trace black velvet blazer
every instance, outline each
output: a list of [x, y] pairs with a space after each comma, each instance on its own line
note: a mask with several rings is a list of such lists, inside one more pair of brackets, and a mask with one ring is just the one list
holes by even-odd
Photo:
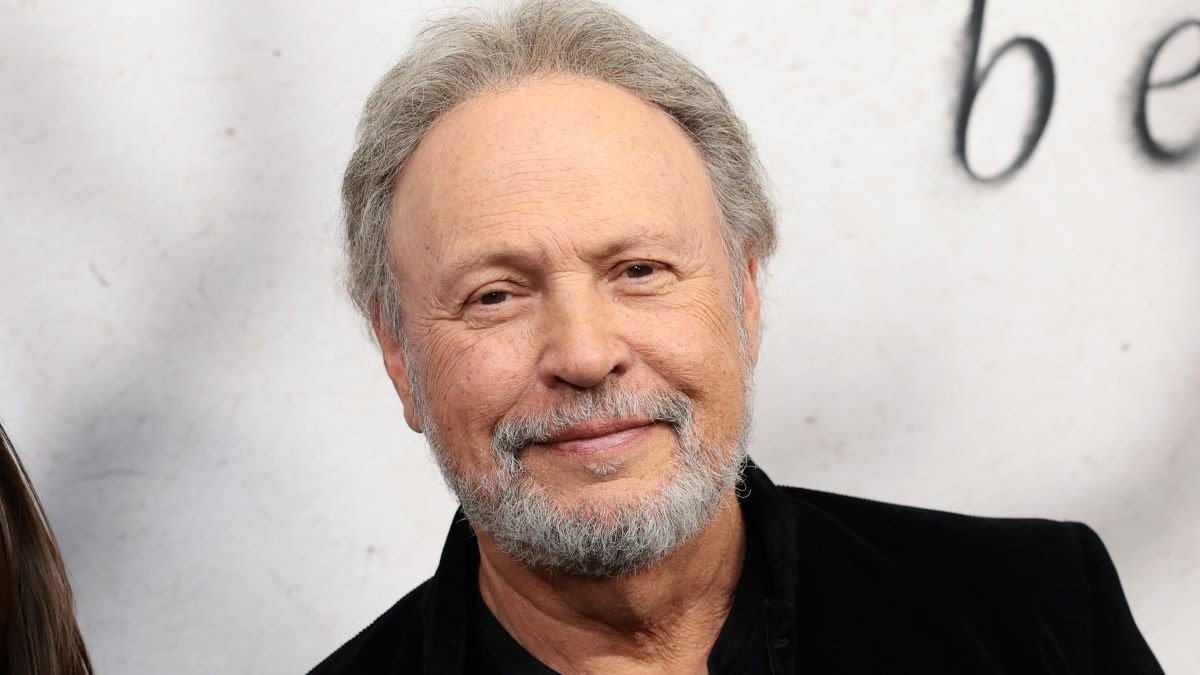
[[[1085, 525], [1041, 520], [980, 518], [889, 504], [802, 489], [777, 486], [753, 463], [748, 466], [740, 500], [746, 524], [763, 546], [771, 580], [762, 615], [773, 673], [912, 673], [997, 674], [1082, 673], [1136, 675], [1162, 672], [1131, 616], [1114, 567], [1099, 537]], [[487, 672], [487, 664], [474, 663], [469, 609], [477, 591], [478, 550], [469, 526], [460, 512], [451, 527], [437, 572], [313, 670], [312, 674], [453, 673]]]

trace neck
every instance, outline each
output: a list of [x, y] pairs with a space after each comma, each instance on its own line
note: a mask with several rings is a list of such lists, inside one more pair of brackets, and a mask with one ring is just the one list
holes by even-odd
[[655, 566], [621, 578], [587, 578], [527, 567], [502, 551], [488, 534], [477, 531], [480, 554], [479, 584], [483, 600], [509, 634], [544, 664], [561, 672], [636, 672], [641, 671], [706, 672], [707, 657], [728, 615], [744, 559], [745, 535], [740, 506], [732, 490], [708, 527]]

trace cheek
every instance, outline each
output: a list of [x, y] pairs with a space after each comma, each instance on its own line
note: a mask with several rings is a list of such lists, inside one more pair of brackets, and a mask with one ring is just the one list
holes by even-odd
[[647, 366], [669, 384], [691, 397], [696, 405], [696, 420], [712, 439], [727, 442], [736, 437], [741, 423], [745, 402], [743, 358], [733, 310], [719, 292], [693, 297], [692, 301], [656, 310], [654, 321], [644, 321], [639, 325], [646, 326], [636, 339], [636, 349]]
[[426, 344], [424, 383], [433, 414], [450, 450], [464, 444], [475, 447], [489, 443], [492, 426], [517, 403], [526, 387], [532, 366], [527, 351], [520, 348], [519, 340], [502, 336], [447, 331], [443, 334], [431, 333]]

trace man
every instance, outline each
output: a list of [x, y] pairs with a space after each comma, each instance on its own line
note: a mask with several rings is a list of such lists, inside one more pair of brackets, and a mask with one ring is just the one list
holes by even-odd
[[777, 486], [746, 458], [751, 376], [759, 345], [758, 269], [774, 249], [774, 218], [747, 133], [716, 86], [687, 61], [608, 8], [577, 0], [524, 3], [496, 17], [464, 15], [435, 24], [378, 86], [367, 104], [344, 187], [352, 295], [374, 329], [409, 426], [425, 435], [460, 505], [436, 574], [315, 669], [315, 673], [472, 672], [1067, 672], [1142, 673], [1160, 670], [1130, 616], [1113, 567], [1096, 535], [1080, 524], [968, 518]]

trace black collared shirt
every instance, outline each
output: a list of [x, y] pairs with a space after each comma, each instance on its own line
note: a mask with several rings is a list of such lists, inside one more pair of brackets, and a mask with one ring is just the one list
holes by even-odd
[[[765, 567], [757, 530], [753, 527], [747, 527], [745, 560], [728, 615], [708, 658], [709, 673], [734, 675], [746, 673], [769, 672], [769, 666], [763, 605], [768, 593]], [[486, 605], [477, 589], [472, 600], [471, 620], [472, 628], [468, 641], [467, 671], [474, 673], [492, 673], [510, 675], [553, 675], [557, 672], [544, 665], [520, 645], [503, 627]]]
[[[776, 485], [751, 463], [739, 494], [745, 522], [761, 548], [761, 595], [756, 600], [766, 673], [1083, 673], [1138, 675], [1162, 672], [1133, 621], [1111, 561], [1098, 537], [1084, 525], [1040, 520], [976, 518]], [[477, 596], [478, 550], [469, 526], [459, 513], [451, 527], [437, 573], [314, 669], [312, 674], [475, 673], [468, 659], [481, 652], [471, 606]]]

